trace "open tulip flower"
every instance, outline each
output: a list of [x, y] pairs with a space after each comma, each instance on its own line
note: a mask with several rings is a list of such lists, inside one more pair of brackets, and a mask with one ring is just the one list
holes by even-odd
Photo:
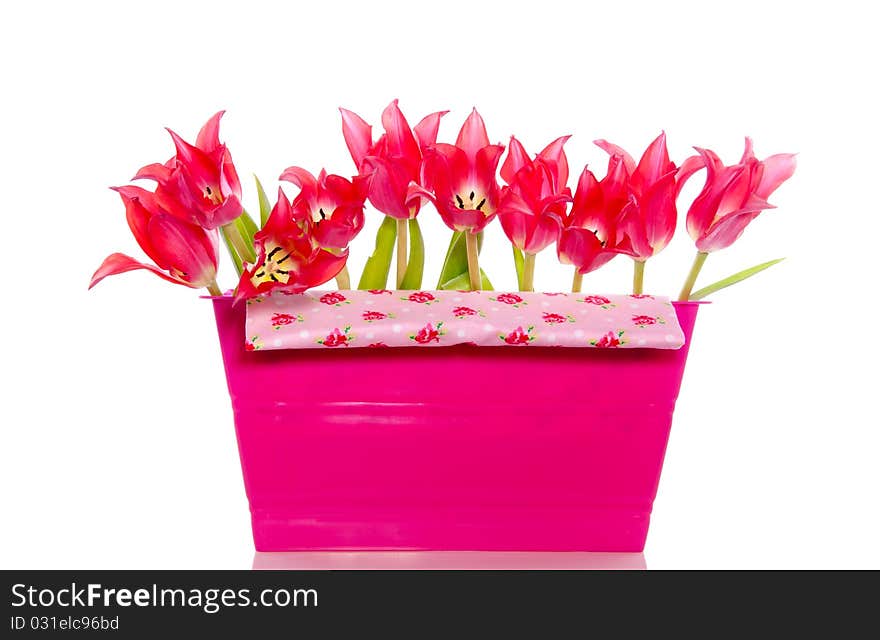
[[635, 265], [633, 293], [642, 294], [644, 266], [646, 260], [664, 249], [672, 238], [676, 229], [677, 212], [675, 199], [678, 192], [676, 179], [677, 167], [669, 158], [666, 142], [665, 133], [661, 133], [648, 147], [637, 164], [631, 155], [620, 147], [604, 140], [594, 142], [613, 157], [619, 157], [626, 171], [628, 189], [632, 199], [626, 218], [626, 231], [631, 240]]
[[254, 241], [258, 252], [256, 263], [247, 267], [242, 274], [236, 293], [236, 301], [276, 290], [288, 293], [299, 293], [324, 283], [336, 276], [344, 268], [348, 255], [348, 249], [332, 252], [322, 248], [316, 240], [314, 234], [316, 225], [311, 216], [295, 211], [280, 187], [277, 202], [263, 228], [255, 234]]
[[341, 250], [347, 248], [349, 244], [364, 226], [364, 203], [366, 195], [365, 178], [358, 176], [352, 181], [338, 175], [328, 174], [323, 169], [317, 178], [305, 169], [295, 166], [287, 168], [281, 175], [279, 179], [291, 182], [300, 188], [300, 192], [293, 201], [294, 217], [306, 217], [311, 219], [314, 224], [314, 237], [318, 244], [325, 248]]
[[623, 158], [615, 155], [611, 157], [607, 174], [600, 183], [586, 166], [580, 177], [571, 210], [557, 244], [557, 252], [561, 263], [575, 265], [575, 273], [572, 290], [579, 292], [583, 275], [599, 268], [619, 254], [633, 255], [632, 243], [624, 228], [623, 223], [626, 215], [634, 204], [628, 192]]
[[558, 239], [563, 226], [566, 213], [566, 204], [572, 200], [570, 190], [566, 185], [568, 178], [568, 163], [563, 147], [570, 136], [563, 136], [553, 141], [532, 160], [516, 137], [511, 137], [507, 158], [501, 168], [501, 177], [508, 184], [502, 190], [498, 213], [502, 227], [515, 249], [524, 253], [520, 289], [531, 290], [535, 255]]
[[181, 218], [208, 229], [213, 229], [229, 223], [241, 215], [243, 210], [241, 202], [242, 192], [239, 179], [226, 145], [219, 142], [219, 123], [224, 111], [219, 111], [201, 129], [194, 145], [189, 144], [173, 131], [169, 130], [176, 149], [176, 155], [164, 164], [150, 164], [140, 169], [134, 178], [157, 181], [156, 198], [164, 208]]
[[89, 289], [106, 277], [138, 269], [145, 269], [170, 282], [194, 288], [208, 287], [213, 295], [221, 295], [216, 282], [219, 237], [217, 230], [207, 230], [173, 215], [162, 207], [153, 193], [136, 186], [115, 187], [125, 206], [127, 222], [136, 240], [146, 254], [154, 261], [156, 265], [142, 263], [124, 254], [114, 253], [107, 257], [92, 277]]
[[460, 129], [455, 145], [441, 143], [432, 146], [428, 153], [426, 168], [427, 181], [433, 191], [435, 205], [443, 220], [453, 231], [467, 231], [474, 233], [481, 231], [496, 215], [500, 190], [496, 177], [497, 166], [504, 149], [502, 144], [490, 144], [483, 119], [474, 108]]
[[[478, 262], [478, 241], [476, 235], [496, 216], [500, 190], [496, 177], [497, 166], [505, 146], [498, 144], [490, 144], [483, 120], [475, 107], [462, 126], [455, 145], [441, 143], [433, 146], [426, 152], [425, 171], [426, 181], [433, 192], [428, 194], [446, 225], [456, 232], [464, 232], [470, 284], [473, 289], [481, 289], [481, 277]], [[453, 247], [457, 236], [453, 235]]]

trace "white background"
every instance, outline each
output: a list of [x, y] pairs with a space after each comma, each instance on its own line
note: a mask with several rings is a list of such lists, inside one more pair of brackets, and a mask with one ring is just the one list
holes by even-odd
[[[140, 272], [112, 278], [87, 293], [88, 278], [106, 254], [116, 250], [142, 256], [126, 226], [122, 204], [107, 186], [122, 184], [144, 163], [167, 160], [172, 150], [164, 125], [191, 139], [214, 110], [227, 109], [221, 130], [245, 184], [246, 205], [256, 210], [251, 172], [274, 190], [276, 176], [291, 163], [346, 174], [353, 170], [341, 136], [337, 106], [348, 106], [373, 123], [394, 96], [413, 123], [431, 110], [449, 109], [440, 138], [452, 139], [473, 104], [483, 113], [492, 139], [503, 142], [515, 133], [532, 153], [560, 134], [574, 134], [567, 148], [575, 177], [586, 162], [602, 175], [607, 156], [590, 142], [602, 136], [636, 153], [665, 128], [673, 158], [680, 162], [695, 144], [716, 149], [729, 163], [739, 159], [744, 134], [754, 136], [758, 157], [782, 151], [800, 152], [798, 173], [771, 198], [779, 208], [761, 215], [734, 247], [709, 257], [702, 284], [769, 258], [788, 256], [786, 263], [717, 296], [701, 311], [643, 561], [651, 568], [720, 567], [880, 567], [877, 387], [877, 168], [876, 25], [858, 3], [663, 3], [447, 2], [180, 3], [5, 3], [0, 12], [0, 207], [4, 269], [0, 482], [0, 567], [250, 567], [254, 558], [229, 405], [211, 310], [194, 292]], [[647, 264], [647, 291], [675, 295], [694, 252], [682, 225], [669, 248]], [[498, 288], [515, 287], [510, 252], [497, 223], [489, 230], [483, 261]], [[430, 208], [420, 215], [430, 248], [425, 286], [433, 286], [449, 233]], [[631, 265], [622, 259], [586, 279], [584, 288], [599, 292], [626, 291]], [[537, 288], [564, 290], [571, 277], [550, 252], [538, 256]], [[380, 216], [374, 213], [353, 250], [352, 273], [358, 277]], [[234, 284], [231, 266], [223, 263], [221, 286]], [[679, 204], [682, 214], [695, 191], [688, 190]]]

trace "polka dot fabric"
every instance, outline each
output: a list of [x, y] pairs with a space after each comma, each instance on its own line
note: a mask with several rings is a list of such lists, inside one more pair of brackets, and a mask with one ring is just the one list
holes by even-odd
[[518, 348], [551, 347], [586, 348], [633, 348], [678, 349], [684, 344], [684, 336], [669, 298], [647, 295], [609, 295], [535, 292], [346, 290], [342, 291], [310, 291], [303, 294], [261, 296], [247, 301], [246, 348], [252, 350], [327, 348], [437, 347], [460, 345]]

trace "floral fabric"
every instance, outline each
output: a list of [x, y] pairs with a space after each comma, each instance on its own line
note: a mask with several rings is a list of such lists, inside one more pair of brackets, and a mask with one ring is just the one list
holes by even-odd
[[286, 295], [280, 292], [247, 300], [246, 345], [247, 350], [382, 347], [430, 347], [466, 344], [475, 346], [534, 347], [633, 348], [679, 349], [685, 340], [669, 298], [647, 295], [603, 295], [534, 292], [345, 290], [341, 291], [311, 291], [301, 294]]

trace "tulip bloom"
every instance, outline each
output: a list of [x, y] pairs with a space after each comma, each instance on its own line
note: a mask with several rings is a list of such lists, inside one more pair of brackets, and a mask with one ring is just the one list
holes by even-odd
[[219, 238], [217, 230], [207, 230], [189, 222], [180, 219], [163, 208], [153, 193], [136, 186], [115, 187], [125, 204], [127, 222], [137, 242], [147, 255], [154, 261], [156, 265], [142, 263], [124, 254], [114, 253], [107, 257], [92, 277], [89, 289], [108, 276], [138, 269], [145, 269], [170, 282], [194, 288], [208, 287], [212, 295], [221, 295], [216, 283]]
[[236, 293], [236, 301], [279, 289], [288, 293], [299, 293], [324, 283], [336, 276], [344, 268], [349, 250], [332, 252], [322, 248], [314, 238], [315, 224], [311, 217], [297, 215], [280, 187], [277, 202], [263, 228], [255, 234], [254, 239], [258, 253], [256, 263], [243, 271]]
[[[433, 113], [425, 117], [412, 130], [401, 111], [395, 98], [382, 113], [382, 122], [385, 133], [376, 141], [372, 141], [372, 127], [356, 114], [341, 108], [343, 133], [348, 149], [360, 175], [368, 177], [368, 198], [375, 208], [396, 220], [397, 254], [397, 286], [402, 286], [407, 269], [407, 220], [415, 219], [426, 196], [426, 190], [422, 184], [423, 151], [436, 142], [440, 119], [447, 111]], [[390, 251], [380, 258], [390, 264]], [[413, 222], [414, 232], [418, 232], [417, 223]], [[421, 281], [421, 274], [416, 280]]]
[[305, 169], [296, 166], [287, 168], [281, 175], [279, 179], [291, 182], [301, 189], [292, 204], [295, 218], [306, 217], [314, 222], [314, 237], [320, 246], [330, 249], [345, 249], [364, 226], [364, 215], [363, 211], [366, 194], [365, 180], [360, 176], [351, 181], [337, 175], [328, 175], [323, 169], [317, 178]]
[[385, 133], [376, 141], [372, 141], [372, 128], [358, 115], [345, 109], [341, 109], [344, 138], [352, 158], [361, 175], [369, 176], [368, 198], [379, 211], [398, 219], [407, 219], [415, 217], [419, 210], [425, 191], [421, 181], [423, 151], [436, 142], [440, 119], [447, 111], [431, 113], [411, 128], [398, 106], [398, 100], [393, 100], [384, 111], [381, 118]]
[[624, 162], [620, 156], [612, 156], [606, 175], [601, 182], [585, 167], [580, 177], [571, 210], [557, 245], [558, 257], [562, 263], [575, 265], [575, 272], [572, 289], [575, 293], [580, 290], [583, 275], [599, 268], [619, 254], [633, 255], [632, 242], [622, 226], [626, 216], [634, 203], [628, 192]]
[[520, 286], [521, 290], [531, 290], [534, 267], [534, 255], [557, 240], [564, 224], [566, 203], [571, 201], [571, 191], [566, 185], [568, 178], [568, 163], [563, 147], [570, 136], [563, 136], [550, 143], [532, 161], [522, 145], [515, 137], [511, 137], [508, 154], [501, 168], [501, 176], [507, 184], [502, 190], [498, 213], [502, 227], [516, 250], [524, 252], [523, 272]]
[[503, 145], [490, 145], [484, 122], [475, 108], [460, 129], [455, 145], [438, 143], [427, 150], [425, 166], [426, 181], [434, 194], [427, 194], [434, 203], [443, 220], [453, 231], [466, 233], [465, 237], [471, 288], [476, 290], [482, 287], [478, 261], [477, 235], [496, 216], [500, 190], [496, 177], [497, 166], [504, 149]]
[[795, 154], [777, 154], [760, 161], [754, 156], [751, 138], [746, 138], [745, 151], [739, 163], [727, 167], [712, 150], [697, 148], [702, 163], [691, 165], [690, 170], [695, 171], [704, 166], [706, 170], [706, 182], [701, 192], [694, 201], [687, 214], [687, 228], [699, 251], [707, 253], [728, 247], [739, 238], [747, 226], [762, 210], [775, 208], [766, 200], [781, 184], [793, 175], [796, 165]]
[[149, 179], [157, 182], [156, 197], [161, 206], [180, 218], [208, 229], [212, 229], [225, 225], [240, 216], [243, 210], [241, 203], [242, 191], [239, 179], [226, 145], [219, 142], [219, 123], [224, 111], [219, 111], [201, 129], [194, 145], [189, 144], [173, 131], [168, 129], [176, 149], [176, 155], [164, 164], [151, 164], [140, 169], [133, 179]]
[[673, 237], [676, 226], [677, 214], [675, 199], [680, 188], [676, 181], [676, 166], [669, 158], [665, 136], [663, 132], [647, 147], [638, 164], [623, 148], [603, 140], [594, 142], [613, 157], [618, 157], [625, 167], [628, 187], [633, 201], [627, 212], [625, 225], [627, 234], [631, 239], [635, 263], [634, 284], [634, 293], [641, 294], [645, 261], [665, 248]]
[[490, 144], [484, 122], [477, 110], [473, 110], [461, 127], [455, 145], [439, 143], [431, 147], [426, 162], [426, 180], [433, 191], [435, 204], [444, 222], [454, 231], [479, 232], [496, 216], [500, 191], [496, 176], [496, 170], [505, 146], [498, 144]]
[[704, 187], [689, 209], [686, 222], [688, 231], [696, 243], [697, 255], [680, 294], [679, 300], [688, 300], [698, 275], [709, 253], [730, 246], [741, 236], [747, 225], [765, 209], [775, 208], [766, 200], [779, 186], [793, 175], [796, 167], [796, 155], [787, 153], [773, 155], [760, 162], [754, 155], [752, 141], [747, 136], [743, 156], [738, 164], [726, 166], [712, 150], [697, 148], [700, 157], [689, 158], [682, 167], [681, 172], [685, 179], [701, 168], [706, 167], [706, 181]]

